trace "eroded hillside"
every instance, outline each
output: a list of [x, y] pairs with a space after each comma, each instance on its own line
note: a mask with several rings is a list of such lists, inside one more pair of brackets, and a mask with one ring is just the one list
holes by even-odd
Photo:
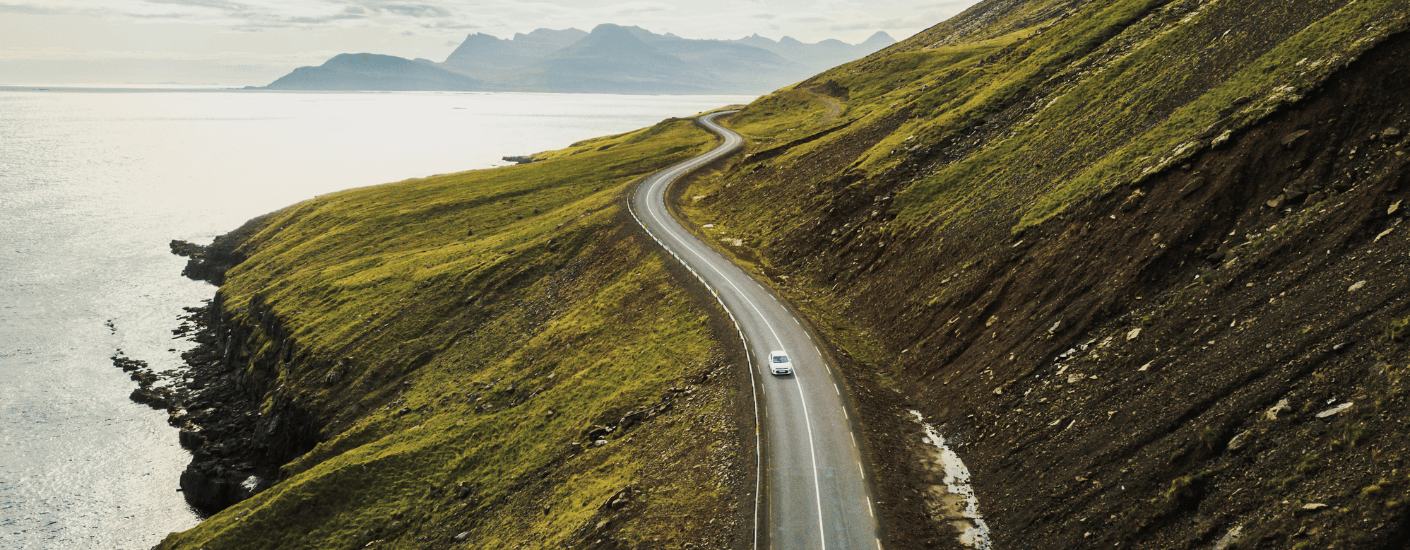
[[679, 191], [677, 205], [709, 237], [794, 299], [832, 340], [865, 416], [892, 545], [905, 548], [954, 546], [953, 513], [913, 409], [938, 425], [969, 466], [995, 548], [1151, 547], [1156, 548], [1399, 548], [1410, 534], [1406, 387], [1410, 229], [1404, 228], [1410, 185], [1403, 134], [1410, 126], [1404, 83], [1410, 75], [1410, 12], [1399, 2], [1053, 1], [987, 1], [958, 17], [882, 52], [760, 99], [734, 118], [731, 125], [752, 140], [747, 154]]

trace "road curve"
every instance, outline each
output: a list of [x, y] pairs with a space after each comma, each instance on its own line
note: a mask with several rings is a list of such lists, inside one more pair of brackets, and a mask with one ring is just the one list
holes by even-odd
[[[725, 140], [715, 149], [644, 179], [627, 201], [634, 217], [656, 241], [694, 273], [714, 293], [735, 322], [749, 357], [760, 426], [761, 474], [755, 513], [754, 546], [783, 550], [860, 550], [881, 548], [870, 489], [835, 372], [797, 315], [748, 274], [682, 227], [665, 206], [666, 189], [680, 176], [739, 149], [743, 138], [713, 121], [723, 112], [701, 116], [699, 122]], [[786, 350], [797, 374], [786, 376], [771, 376], [763, 362], [771, 350]]]

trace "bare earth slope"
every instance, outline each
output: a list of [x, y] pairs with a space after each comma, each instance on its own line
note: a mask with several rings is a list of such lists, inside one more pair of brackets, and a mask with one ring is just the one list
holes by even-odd
[[[958, 519], [913, 409], [937, 426], [969, 467], [994, 548], [1402, 547], [1410, 532], [1405, 506], [1410, 480], [1405, 424], [1410, 226], [1406, 226], [1410, 108], [1402, 84], [1410, 73], [1407, 9], [1395, 2], [1032, 2], [989, 2], [895, 47], [758, 100], [730, 123], [752, 141], [746, 156], [678, 193], [679, 207], [709, 236], [791, 296], [831, 337], [866, 417], [892, 546], [954, 546]], [[836, 121], [826, 118], [829, 100], [844, 106]]]

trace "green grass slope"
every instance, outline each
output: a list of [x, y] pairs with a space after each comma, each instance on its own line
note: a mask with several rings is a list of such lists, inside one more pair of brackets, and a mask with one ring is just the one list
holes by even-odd
[[[1410, 412], [1403, 372], [1410, 359], [1398, 328], [1410, 311], [1403, 289], [1410, 272], [1403, 224], [1410, 178], [1404, 134], [1410, 122], [1402, 81], [1410, 71], [1410, 14], [1403, 2], [1299, 0], [1275, 3], [1124, 0], [991, 0], [891, 48], [757, 100], [728, 122], [751, 140], [745, 155], [680, 191], [677, 205], [711, 241], [749, 265], [803, 308], [836, 347], [867, 425], [892, 545], [943, 548], [957, 543], [942, 478], [908, 410], [919, 410], [945, 433], [973, 472], [980, 504], [998, 548], [1148, 547], [1153, 548], [1396, 548], [1410, 533], [1405, 507], [1410, 461], [1402, 419]], [[1353, 408], [1318, 416], [1346, 401]]]
[[227, 274], [219, 299], [230, 323], [246, 333], [235, 353], [237, 371], [274, 389], [264, 396], [267, 411], [295, 401], [323, 424], [322, 443], [283, 467], [278, 484], [161, 543], [160, 548], [535, 548], [636, 546], [671, 548], [708, 541], [713, 547], [734, 547], [748, 508], [739, 505], [746, 473], [735, 420], [733, 373], [709, 317], [713, 302], [687, 294], [647, 239], [633, 231], [619, 200], [625, 186], [646, 174], [710, 148], [712, 137], [688, 120], [671, 120], [641, 131], [582, 142], [532, 164], [427, 178], [324, 195], [265, 217], [262, 229], [240, 244], [246, 259]]

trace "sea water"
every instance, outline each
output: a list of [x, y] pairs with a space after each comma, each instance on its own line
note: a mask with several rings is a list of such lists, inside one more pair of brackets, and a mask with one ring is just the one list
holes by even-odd
[[215, 289], [179, 276], [185, 260], [169, 253], [172, 238], [204, 243], [255, 216], [334, 190], [507, 164], [500, 157], [562, 148], [577, 140], [626, 131], [729, 104], [750, 101], [746, 96], [640, 96], [486, 93], [284, 93], [223, 90], [173, 90], [0, 88], [0, 548], [150, 548], [169, 532], [190, 528], [200, 521], [177, 490], [179, 475], [189, 461], [164, 413], [127, 400], [135, 384], [109, 360], [118, 349], [160, 371], [180, 366], [179, 354], [192, 345], [171, 335], [184, 306], [200, 305]]

